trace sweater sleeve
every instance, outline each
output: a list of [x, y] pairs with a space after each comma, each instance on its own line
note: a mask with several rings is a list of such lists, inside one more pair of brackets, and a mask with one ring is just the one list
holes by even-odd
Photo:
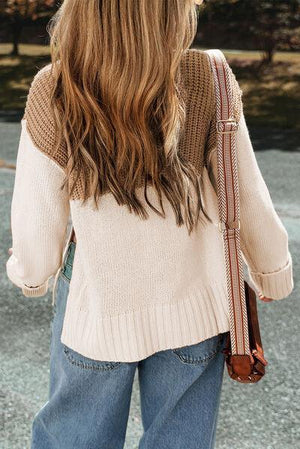
[[64, 171], [56, 162], [41, 151], [34, 144], [28, 132], [25, 118], [21, 122], [22, 127], [18, 150], [15, 178], [11, 209], [12, 253], [6, 264], [7, 274], [10, 280], [16, 285], [21, 288], [24, 295], [29, 297], [36, 296], [42, 296], [48, 291], [48, 279], [56, 273], [61, 264], [65, 236], [69, 215], [69, 202], [67, 188], [60, 188], [64, 179]]
[[[258, 166], [251, 142], [249, 133], [243, 112], [242, 112], [237, 133], [236, 140], [240, 205], [240, 216], [241, 226], [240, 231], [242, 255], [248, 267], [250, 279], [259, 292], [265, 296], [275, 299], [283, 299], [291, 293], [294, 286], [292, 268], [292, 260], [288, 245], [288, 234], [273, 205], [268, 189]], [[210, 154], [208, 167], [212, 183], [217, 193], [217, 147]]]

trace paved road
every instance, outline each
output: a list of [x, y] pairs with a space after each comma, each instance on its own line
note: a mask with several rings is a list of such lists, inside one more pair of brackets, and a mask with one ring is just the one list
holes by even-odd
[[[300, 152], [270, 150], [258, 151], [256, 155], [276, 208], [289, 233], [291, 250], [294, 262], [295, 282], [295, 290], [290, 297], [272, 304], [259, 303], [259, 309], [267, 358], [269, 362], [268, 376], [258, 385], [240, 385], [230, 380], [225, 372], [217, 437], [217, 449], [295, 449], [300, 448], [300, 408], [299, 351], [299, 322], [300, 310], [298, 273], [300, 257], [300, 236], [299, 221], [300, 215], [299, 194]], [[7, 259], [7, 249], [11, 243], [9, 213], [14, 177], [14, 170], [0, 167], [0, 214], [1, 218], [0, 237], [0, 286], [1, 312], [0, 316], [1, 342], [0, 367], [0, 399], [1, 403], [0, 428], [0, 449], [29, 449], [31, 419], [47, 398], [49, 365], [49, 342], [51, 311], [51, 294], [44, 298], [26, 299], [8, 280], [5, 273], [5, 263]], [[0, 123], [0, 158], [7, 163], [15, 163], [18, 138], [20, 129], [18, 124]], [[135, 380], [126, 441], [126, 449], [138, 449], [138, 440], [142, 431], [139, 407], [139, 396], [136, 378]], [[258, 137], [256, 149], [262, 149], [262, 139]]]

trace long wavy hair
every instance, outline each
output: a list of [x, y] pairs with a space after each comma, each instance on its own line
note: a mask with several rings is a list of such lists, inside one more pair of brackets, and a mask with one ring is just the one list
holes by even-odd
[[[97, 207], [101, 195], [110, 191], [120, 206], [124, 205], [144, 219], [148, 218], [148, 212], [136, 194], [136, 189], [143, 185], [145, 202], [158, 214], [165, 217], [162, 200], [163, 194], [173, 207], [178, 227], [185, 223], [190, 234], [196, 225], [202, 213], [210, 220], [203, 208], [200, 191], [200, 179], [191, 163], [183, 159], [178, 150], [178, 143], [185, 121], [184, 89], [180, 69], [180, 62], [184, 52], [192, 43], [197, 27], [197, 7], [194, 0], [65, 0], [48, 26], [55, 84], [51, 99], [60, 142], [63, 138], [67, 146], [69, 158], [65, 182], [69, 182], [70, 195], [72, 195], [79, 177], [83, 179], [83, 203], [92, 196]], [[147, 184], [151, 184], [157, 193], [161, 210], [153, 206], [147, 196]]]

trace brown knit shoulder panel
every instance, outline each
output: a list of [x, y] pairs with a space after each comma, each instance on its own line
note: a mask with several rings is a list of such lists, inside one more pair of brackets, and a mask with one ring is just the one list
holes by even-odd
[[48, 64], [35, 75], [31, 84], [27, 98], [23, 119], [26, 119], [26, 127], [32, 141], [37, 148], [57, 163], [60, 167], [64, 169], [67, 163], [67, 153], [65, 144], [61, 143], [58, 149], [55, 149], [55, 140], [56, 132], [53, 111], [50, 102], [51, 90], [54, 84], [53, 77], [51, 70], [52, 65]]
[[[217, 138], [216, 127], [216, 103], [213, 74], [210, 63], [209, 56], [203, 50], [193, 49], [188, 49], [184, 54], [181, 63], [181, 71], [183, 78], [185, 91], [186, 111], [186, 122], [184, 131], [179, 144], [179, 150], [182, 155], [193, 164], [198, 174], [201, 174], [203, 167], [207, 160], [210, 152], [216, 147]], [[242, 111], [242, 92], [231, 68], [228, 64], [233, 92], [234, 116], [238, 122]]]
[[197, 49], [188, 49], [184, 54], [182, 58], [180, 70], [182, 75], [185, 92], [186, 116], [184, 131], [179, 143], [179, 151], [183, 157], [193, 164], [197, 172], [201, 174], [204, 158], [204, 151], [208, 133], [215, 106], [213, 87], [213, 81], [209, 61], [206, 54], [202, 51]]

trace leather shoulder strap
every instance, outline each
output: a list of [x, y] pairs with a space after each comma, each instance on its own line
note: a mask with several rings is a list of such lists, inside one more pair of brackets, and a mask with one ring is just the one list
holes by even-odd
[[238, 128], [238, 119], [234, 116], [233, 99], [232, 71], [223, 53], [219, 49], [205, 50], [209, 57], [213, 76], [216, 100], [216, 115], [217, 149], [218, 170], [217, 183], [219, 211], [219, 228], [223, 238], [226, 268], [227, 290], [230, 319], [230, 337], [232, 354], [250, 354], [249, 343], [249, 334], [243, 272], [243, 261], [240, 246], [240, 215], [236, 147], [236, 132]]

